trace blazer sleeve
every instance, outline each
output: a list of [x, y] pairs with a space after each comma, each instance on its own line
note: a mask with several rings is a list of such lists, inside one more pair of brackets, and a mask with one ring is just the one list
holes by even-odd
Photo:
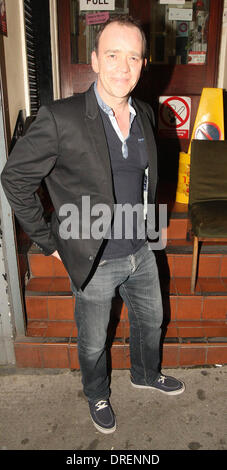
[[49, 255], [56, 250], [55, 242], [52, 236], [49, 224], [45, 220], [43, 206], [36, 192], [39, 187], [42, 180], [54, 167], [58, 154], [58, 140], [57, 129], [54, 117], [49, 109], [43, 106], [40, 109], [35, 120], [31, 125], [26, 135], [18, 140], [9, 157], [1, 175], [1, 182], [7, 198], [19, 222], [24, 230], [28, 235], [41, 249], [45, 255]]

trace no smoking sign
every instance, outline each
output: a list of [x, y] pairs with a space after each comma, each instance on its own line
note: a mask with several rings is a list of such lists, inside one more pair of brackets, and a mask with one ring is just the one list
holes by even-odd
[[191, 100], [189, 97], [169, 96], [161, 96], [159, 99], [159, 133], [162, 137], [171, 138], [175, 138], [188, 139], [189, 137], [190, 122], [191, 110]]

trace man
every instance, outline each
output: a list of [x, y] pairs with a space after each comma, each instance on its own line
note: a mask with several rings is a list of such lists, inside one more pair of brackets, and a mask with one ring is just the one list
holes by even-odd
[[[83, 211], [83, 196], [89, 196], [91, 208], [98, 204], [109, 208], [112, 218], [115, 204], [143, 204], [144, 171], [148, 166], [148, 204], [154, 203], [157, 175], [156, 150], [152, 129], [153, 123], [153, 112], [147, 104], [129, 98], [138, 81], [145, 62], [145, 37], [139, 25], [131, 18], [119, 17], [106, 23], [98, 35], [95, 49], [92, 53], [92, 66], [97, 75], [97, 82], [85, 93], [56, 102], [47, 108], [42, 106], [35, 121], [25, 137], [20, 140], [12, 153], [2, 174], [2, 183], [8, 198], [23, 228], [47, 255], [51, 254], [61, 259], [68, 271], [76, 298], [75, 317], [78, 329], [78, 351], [84, 392], [88, 400], [92, 420], [97, 429], [105, 434], [116, 430], [116, 419], [109, 400], [110, 395], [105, 347], [111, 304], [117, 288], [128, 308], [130, 329], [131, 384], [138, 388], [155, 389], [168, 394], [178, 394], [184, 391], [184, 384], [175, 378], [162, 375], [160, 371], [160, 341], [162, 318], [162, 303], [157, 269], [154, 254], [145, 237], [138, 238], [134, 221], [132, 225], [132, 237], [126, 238], [127, 222], [123, 223], [123, 238], [109, 236], [106, 240], [87, 236], [88, 220], [84, 227], [84, 220], [79, 220], [81, 237], [70, 237], [61, 215], [67, 215], [62, 208], [75, 204], [80, 218]], [[50, 226], [44, 221], [41, 204], [34, 193], [44, 177], [55, 209]], [[110, 234], [116, 229], [114, 216]]]

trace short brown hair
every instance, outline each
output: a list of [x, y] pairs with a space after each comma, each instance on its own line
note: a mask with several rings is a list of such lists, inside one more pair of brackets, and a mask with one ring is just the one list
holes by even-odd
[[125, 15], [121, 14], [123, 15], [116, 15], [109, 18], [106, 22], [101, 25], [95, 39], [95, 45], [94, 49], [97, 54], [98, 54], [98, 49], [100, 37], [105, 28], [110, 24], [115, 22], [121, 25], [130, 27], [131, 26], [137, 27], [138, 28], [140, 32], [142, 37], [143, 49], [142, 53], [144, 58], [146, 56], [146, 52], [147, 44], [146, 37], [141, 25], [140, 21], [136, 19], [129, 15]]

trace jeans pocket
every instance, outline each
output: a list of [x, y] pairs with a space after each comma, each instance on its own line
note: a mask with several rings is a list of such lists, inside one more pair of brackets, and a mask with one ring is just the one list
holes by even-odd
[[69, 275], [70, 285], [71, 289], [73, 294], [76, 295], [78, 292], [76, 288], [73, 283], [72, 279], [71, 279]]

